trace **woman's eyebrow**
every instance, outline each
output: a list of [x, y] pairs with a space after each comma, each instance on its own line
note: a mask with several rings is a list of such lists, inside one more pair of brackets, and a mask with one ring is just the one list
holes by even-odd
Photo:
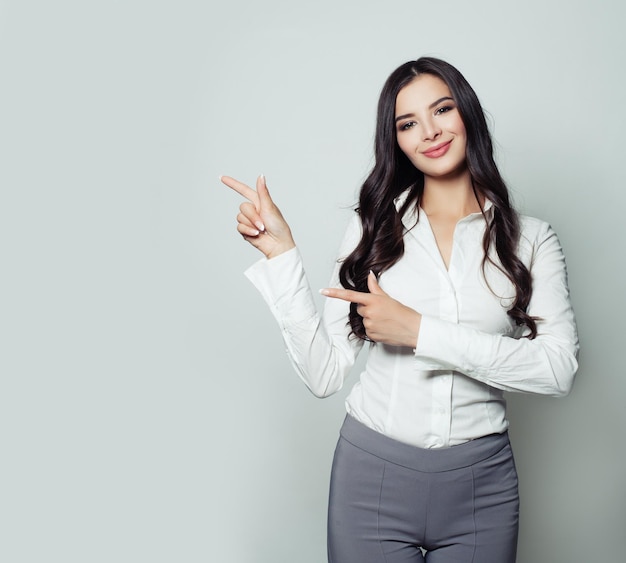
[[450, 101], [454, 101], [452, 97], [447, 96], [439, 99], [429, 105], [429, 109], [431, 109], [443, 101], [450, 100]]
[[396, 117], [395, 120], [395, 122], [397, 122], [405, 118], [411, 117], [415, 117], [413, 113], [407, 113], [409, 114], [404, 114]]
[[[432, 109], [439, 104], [444, 101], [451, 100], [449, 101], [453, 101], [455, 100], [451, 97], [447, 96], [440, 98], [428, 106], [429, 109]], [[413, 113], [407, 113], [409, 114], [404, 114], [396, 117], [394, 122], [397, 122], [402, 119], [410, 117], [414, 117], [416, 115]]]

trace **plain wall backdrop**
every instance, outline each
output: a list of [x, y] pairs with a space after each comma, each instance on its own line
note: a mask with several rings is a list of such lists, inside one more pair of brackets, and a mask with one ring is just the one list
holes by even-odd
[[227, 173], [250, 183], [264, 172], [274, 198], [291, 224], [314, 289], [325, 286], [359, 186], [370, 169], [377, 97], [387, 75], [402, 62], [424, 55], [440, 56], [460, 68], [475, 89], [490, 117], [499, 163], [520, 211], [550, 221], [564, 244], [582, 347], [578, 378], [571, 396], [562, 399], [509, 395], [512, 440], [519, 470], [522, 507], [519, 563], [622, 562], [626, 512], [624, 330], [624, 189], [626, 6], [621, 0], [542, 0], [358, 1], [216, 0], [0, 1], [0, 560], [4, 563], [133, 563], [137, 562], [320, 563], [325, 561], [325, 517], [331, 457], [344, 413], [343, 400], [359, 369], [340, 393], [322, 401], [311, 396], [290, 367], [277, 327], [259, 295], [241, 273], [259, 257], [234, 230], [239, 196], [220, 184], [217, 176]]

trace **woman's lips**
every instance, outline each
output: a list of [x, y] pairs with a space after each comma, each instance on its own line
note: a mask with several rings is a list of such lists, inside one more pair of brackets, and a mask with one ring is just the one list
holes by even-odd
[[452, 139], [450, 141], [440, 144], [425, 151], [421, 153], [430, 158], [438, 158], [446, 154], [451, 145]]

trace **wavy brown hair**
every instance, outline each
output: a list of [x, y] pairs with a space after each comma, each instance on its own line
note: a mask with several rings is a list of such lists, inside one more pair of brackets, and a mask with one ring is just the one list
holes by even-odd
[[[467, 137], [466, 161], [475, 194], [484, 196], [493, 203], [493, 220], [487, 223], [482, 243], [484, 254], [482, 264], [483, 276], [488, 263], [492, 264], [508, 277], [515, 289], [515, 297], [507, 313], [518, 325], [524, 325], [529, 329], [528, 338], [537, 336], [536, 318], [529, 316], [526, 311], [532, 294], [532, 282], [530, 272], [517, 256], [520, 233], [519, 219], [510, 202], [508, 190], [498, 170], [493, 157], [493, 145], [483, 110], [476, 94], [464, 77], [456, 68], [442, 60], [430, 57], [423, 57], [401, 65], [389, 77], [383, 87], [378, 104], [375, 144], [375, 165], [361, 188], [357, 210], [362, 224], [362, 238], [352, 253], [344, 259], [340, 268], [339, 279], [344, 288], [367, 292], [367, 277], [370, 270], [379, 275], [397, 262], [404, 253], [402, 216], [412, 206], [419, 206], [424, 191], [424, 176], [409, 160], [399, 147], [396, 139], [395, 118], [395, 103], [399, 91], [421, 74], [430, 74], [443, 80], [449, 88], [465, 127]], [[353, 335], [368, 341], [362, 318], [356, 311], [356, 304], [351, 303], [349, 321]], [[396, 210], [394, 200], [406, 190], [410, 190], [401, 210]], [[500, 263], [493, 262], [488, 253], [493, 245]]]

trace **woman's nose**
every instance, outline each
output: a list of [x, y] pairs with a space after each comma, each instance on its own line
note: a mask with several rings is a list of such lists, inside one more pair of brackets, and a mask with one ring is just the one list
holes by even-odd
[[441, 134], [441, 130], [434, 121], [430, 120], [422, 123], [422, 140], [433, 140], [437, 138]]

